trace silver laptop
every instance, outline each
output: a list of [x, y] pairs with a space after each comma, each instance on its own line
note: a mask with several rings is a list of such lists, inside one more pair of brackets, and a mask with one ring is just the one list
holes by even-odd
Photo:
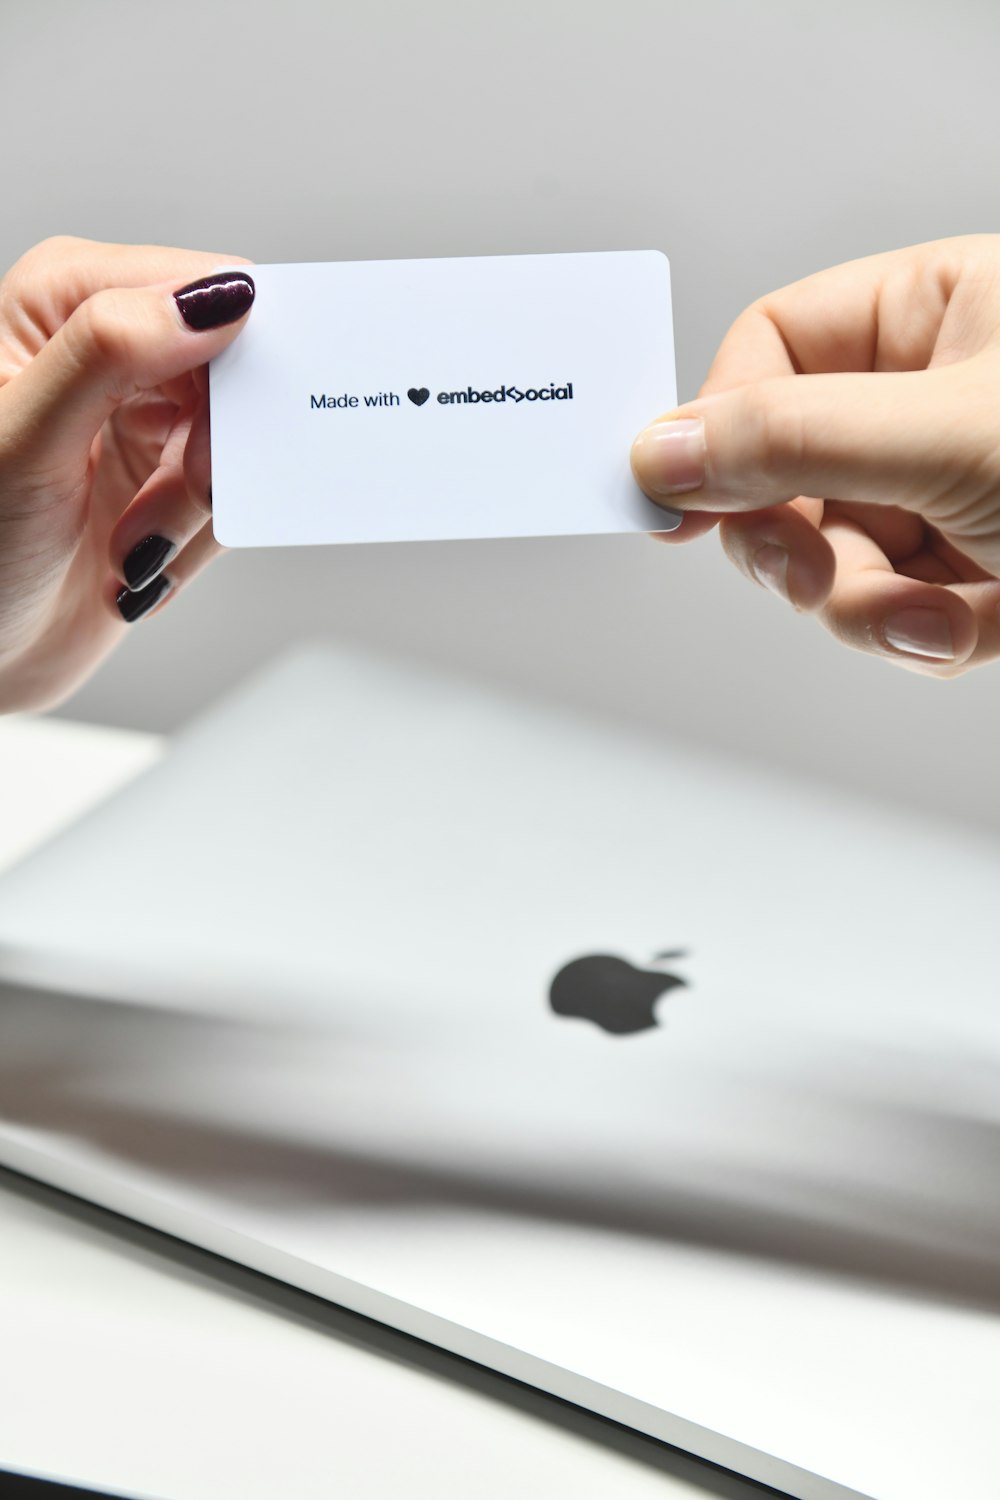
[[287, 657], [178, 736], [167, 758], [0, 880], [0, 1161], [808, 1500], [860, 1495], [886, 1500], [994, 1497], [1000, 1290], [1000, 851], [995, 841], [676, 744], [614, 728], [377, 656], [317, 647]]

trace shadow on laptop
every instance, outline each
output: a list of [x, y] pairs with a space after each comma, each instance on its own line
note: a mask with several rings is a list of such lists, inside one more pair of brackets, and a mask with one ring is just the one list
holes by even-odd
[[[0, 990], [0, 1157], [4, 1125], [29, 1134], [36, 1145], [96, 1153], [108, 1171], [139, 1168], [167, 1185], [181, 1181], [231, 1204], [263, 1202], [298, 1211], [321, 1205], [332, 1226], [359, 1209], [385, 1213], [388, 1229], [394, 1209], [491, 1216], [600, 1229], [605, 1232], [756, 1257], [957, 1303], [1000, 1309], [1000, 1123], [976, 1111], [919, 1102], [919, 1077], [904, 1099], [897, 1084], [908, 1075], [905, 1049], [893, 1059], [869, 1055], [857, 1070], [866, 1087], [849, 1085], [842, 1070], [817, 1059], [806, 1077], [750, 1077], [744, 1085], [776, 1137], [795, 1127], [800, 1135], [793, 1165], [783, 1158], [740, 1160], [738, 1153], [690, 1162], [666, 1161], [658, 1178], [609, 1173], [601, 1161], [538, 1150], [532, 1161], [506, 1162], [494, 1152], [477, 1153], [474, 1139], [460, 1151], [443, 1135], [413, 1142], [401, 1125], [398, 1148], [338, 1138], [336, 1116], [312, 1109], [312, 1128], [268, 1096], [269, 1080], [300, 1094], [323, 1080], [334, 1100], [348, 1075], [355, 1094], [370, 1080], [373, 1102], [385, 1085], [383, 1048], [344, 1050], [342, 1039], [317, 1030], [220, 1019], [4, 986]], [[940, 1073], [968, 1080], [970, 1059], [941, 1055]], [[1000, 1070], [985, 1078], [979, 1069], [977, 1097], [1000, 1097]], [[892, 1077], [897, 1097], [879, 1096], [878, 1080]], [[442, 1107], [440, 1098], [427, 1095], [427, 1118]], [[413, 1047], [410, 1074], [419, 1073], [419, 1047]], [[213, 1095], [212, 1076], [227, 1083]]]

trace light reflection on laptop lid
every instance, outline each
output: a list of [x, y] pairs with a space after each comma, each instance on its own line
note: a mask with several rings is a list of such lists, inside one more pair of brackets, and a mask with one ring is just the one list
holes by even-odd
[[0, 1159], [798, 1495], [910, 1500], [994, 1494], [993, 1393], [1000, 1299], [1000, 1015], [993, 980], [999, 866], [996, 842], [715, 756], [553, 711], [472, 683], [367, 654], [313, 647], [280, 662], [180, 735], [167, 758], [0, 881]]

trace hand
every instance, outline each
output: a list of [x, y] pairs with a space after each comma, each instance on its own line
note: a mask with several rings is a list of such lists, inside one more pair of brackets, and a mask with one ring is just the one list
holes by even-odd
[[221, 264], [251, 264], [241, 258], [157, 247], [125, 246], [59, 237], [39, 244], [19, 260], [0, 283], [0, 710], [44, 707], [58, 701], [83, 680], [124, 634], [128, 624], [168, 599], [221, 550], [211, 534], [207, 363], [238, 335], [255, 294], [249, 274], [210, 275]]
[[698, 399], [657, 420], [638, 437], [631, 453], [635, 477], [649, 497], [687, 513], [678, 530], [660, 536], [665, 543], [694, 539], [719, 523], [723, 547], [743, 573], [819, 619], [842, 643], [931, 676], [952, 677], [1000, 655], [1000, 236], [984, 235], [946, 240], [845, 264], [800, 281], [750, 306], [730, 328]]

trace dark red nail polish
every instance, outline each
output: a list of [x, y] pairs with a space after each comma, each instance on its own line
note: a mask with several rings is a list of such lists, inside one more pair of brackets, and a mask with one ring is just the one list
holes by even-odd
[[172, 588], [170, 581], [162, 574], [145, 587], [135, 592], [125, 587], [117, 594], [115, 602], [122, 617], [127, 623], [133, 623], [152, 609]]
[[154, 579], [177, 550], [175, 544], [160, 535], [151, 535], [140, 541], [130, 552], [123, 562], [123, 574], [129, 589], [134, 592], [139, 590]]
[[191, 329], [202, 331], [226, 325], [239, 319], [249, 310], [255, 298], [255, 287], [252, 278], [244, 272], [234, 271], [222, 273], [193, 282], [177, 291], [174, 296], [182, 318]]

